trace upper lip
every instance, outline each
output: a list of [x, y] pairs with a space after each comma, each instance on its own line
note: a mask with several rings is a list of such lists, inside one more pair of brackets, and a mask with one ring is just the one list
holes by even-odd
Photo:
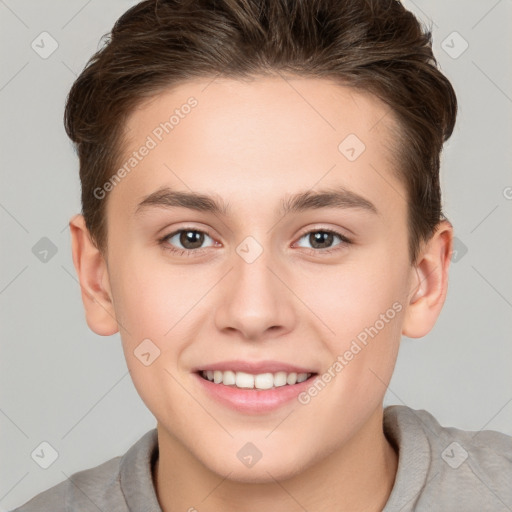
[[232, 360], [198, 366], [191, 371], [197, 372], [210, 370], [213, 371], [217, 370], [224, 371], [230, 370], [235, 372], [239, 371], [253, 374], [274, 373], [281, 371], [288, 373], [296, 372], [297, 373], [317, 373], [309, 368], [288, 363], [270, 360], [256, 362], [252, 361]]

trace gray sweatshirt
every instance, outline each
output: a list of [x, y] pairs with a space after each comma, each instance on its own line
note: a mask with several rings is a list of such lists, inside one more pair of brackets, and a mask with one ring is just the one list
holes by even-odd
[[[384, 408], [384, 433], [399, 452], [398, 468], [393, 489], [383, 512], [406, 512], [415, 511], [512, 512], [512, 437], [490, 430], [477, 432], [441, 427], [434, 417], [424, 410], [414, 410], [405, 406], [394, 405]], [[152, 468], [158, 456], [157, 429], [147, 432], [124, 454], [95, 467], [74, 473], [70, 478], [39, 494], [13, 512], [153, 512], [161, 512], [152, 479]]]

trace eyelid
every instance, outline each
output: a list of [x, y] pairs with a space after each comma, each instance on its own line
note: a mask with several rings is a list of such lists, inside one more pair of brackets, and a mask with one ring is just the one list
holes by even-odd
[[[324, 225], [314, 225], [304, 230], [298, 235], [297, 240], [310, 233], [323, 231], [324, 232], [329, 232], [335, 234], [339, 236], [344, 240], [352, 242], [350, 236], [345, 234], [341, 228], [335, 227], [327, 227]], [[351, 231], [346, 228], [345, 229], [347, 231]]]
[[192, 222], [196, 225], [187, 224], [185, 220], [185, 225], [179, 225], [170, 231], [166, 231], [174, 224], [170, 224], [158, 230], [158, 233], [162, 233], [167, 232], [166, 238], [177, 233], [184, 230], [197, 231], [207, 234], [213, 238], [213, 235], [211, 234], [213, 231], [209, 226], [200, 222]]

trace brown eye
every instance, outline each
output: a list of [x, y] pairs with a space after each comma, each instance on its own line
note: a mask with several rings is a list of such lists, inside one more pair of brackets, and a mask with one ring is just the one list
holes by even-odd
[[[206, 237], [213, 241], [209, 235], [202, 231], [194, 229], [189, 229], [185, 228], [176, 231], [160, 239], [160, 243], [161, 243], [171, 250], [186, 252], [184, 251], [192, 251], [204, 248], [203, 245], [205, 243]], [[212, 246], [213, 242], [209, 245]]]
[[200, 248], [204, 241], [204, 233], [197, 231], [185, 230], [180, 233], [179, 237], [179, 241], [183, 246], [184, 248], [189, 249], [195, 249]]
[[[312, 249], [317, 249], [319, 253], [323, 250], [326, 251], [332, 249], [339, 245], [343, 245], [351, 243], [349, 239], [340, 233], [330, 230], [315, 230], [304, 234], [300, 240], [306, 239], [306, 240], [310, 245]], [[337, 237], [341, 241], [337, 243], [334, 243]], [[310, 248], [306, 246], [299, 243], [300, 247]]]
[[324, 231], [318, 231], [320, 232], [309, 233], [309, 241], [313, 248], [321, 249], [330, 247], [333, 241], [334, 237], [332, 233]]

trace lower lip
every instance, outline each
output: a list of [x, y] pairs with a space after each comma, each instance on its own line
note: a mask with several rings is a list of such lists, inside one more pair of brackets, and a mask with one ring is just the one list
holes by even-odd
[[207, 393], [219, 402], [239, 412], [247, 414], [260, 414], [270, 412], [275, 410], [294, 399], [302, 392], [306, 390], [311, 384], [316, 375], [315, 373], [308, 379], [300, 383], [293, 385], [286, 385], [266, 390], [244, 389], [224, 385], [220, 383], [216, 384], [195, 373], [195, 377], [198, 379], [199, 383]]

